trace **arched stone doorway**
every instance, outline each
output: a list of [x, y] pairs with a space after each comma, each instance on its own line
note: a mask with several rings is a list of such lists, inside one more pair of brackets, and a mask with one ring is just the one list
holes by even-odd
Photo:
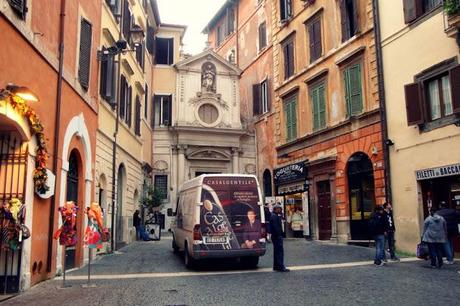
[[119, 167], [117, 174], [117, 197], [116, 222], [116, 226], [115, 231], [116, 229], [115, 249], [118, 249], [125, 245], [123, 241], [123, 230], [124, 232], [123, 223], [123, 210], [124, 194], [124, 190], [126, 183], [126, 171], [125, 167], [122, 163]]
[[352, 240], [367, 240], [371, 239], [368, 228], [368, 220], [375, 206], [376, 200], [375, 200], [374, 177], [373, 166], [371, 161], [365, 153], [359, 152], [351, 156], [347, 163], [347, 171], [350, 214], [350, 232]]
[[266, 169], [263, 174], [263, 180], [264, 196], [272, 196], [272, 178], [271, 173], [269, 169]]
[[[79, 166], [80, 168], [79, 156], [77, 150], [73, 150], [70, 155], [68, 160], [69, 166], [66, 178], [67, 182], [66, 201], [73, 201], [78, 207], [79, 203], [79, 196], [78, 198], [79, 190]], [[65, 269], [71, 269], [76, 267], [76, 246], [72, 247], [67, 247], [65, 253]], [[76, 224], [80, 223], [79, 222], [77, 214], [77, 219]], [[79, 208], [82, 209], [82, 207]], [[77, 230], [77, 228], [74, 229]]]

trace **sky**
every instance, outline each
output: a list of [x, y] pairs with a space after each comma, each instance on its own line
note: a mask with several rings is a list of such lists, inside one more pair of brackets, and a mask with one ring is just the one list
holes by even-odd
[[202, 35], [201, 32], [218, 10], [224, 4], [225, 0], [157, 0], [159, 9], [160, 17], [162, 23], [170, 23], [184, 25], [188, 27], [184, 39], [184, 50], [186, 53], [197, 54], [203, 51], [207, 37], [206, 35]]

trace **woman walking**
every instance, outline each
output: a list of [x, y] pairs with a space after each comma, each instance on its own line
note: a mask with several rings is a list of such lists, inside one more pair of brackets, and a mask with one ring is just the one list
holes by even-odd
[[447, 240], [447, 230], [446, 223], [445, 219], [441, 216], [437, 214], [435, 209], [432, 209], [429, 216], [425, 219], [423, 232], [422, 237], [422, 241], [427, 243], [429, 248], [431, 263], [431, 268], [441, 268], [443, 263], [442, 261], [443, 251], [443, 245]]

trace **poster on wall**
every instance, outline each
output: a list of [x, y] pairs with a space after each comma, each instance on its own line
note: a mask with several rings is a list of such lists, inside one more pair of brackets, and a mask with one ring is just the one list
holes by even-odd
[[306, 236], [310, 236], [309, 216], [309, 192], [307, 191], [302, 194], [303, 218], [303, 235]]
[[261, 208], [259, 205], [259, 196], [257, 182], [254, 177], [235, 177], [213, 176], [203, 178], [203, 187], [201, 196], [201, 200], [203, 204], [200, 208], [200, 228], [203, 238], [202, 248], [208, 250], [237, 249], [251, 248], [251, 249], [264, 247], [263, 242], [260, 238], [261, 228]]

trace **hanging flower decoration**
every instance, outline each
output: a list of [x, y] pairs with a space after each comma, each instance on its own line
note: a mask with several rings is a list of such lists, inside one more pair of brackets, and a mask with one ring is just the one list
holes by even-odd
[[3, 89], [0, 92], [0, 100], [6, 100], [19, 114], [27, 119], [31, 129], [32, 135], [35, 135], [37, 140], [37, 145], [35, 161], [35, 169], [33, 175], [34, 185], [37, 192], [43, 194], [49, 190], [49, 186], [47, 184], [48, 177], [46, 169], [46, 163], [49, 157], [47, 149], [46, 140], [43, 126], [35, 111], [29, 107], [24, 99], [12, 94], [7, 90]]

